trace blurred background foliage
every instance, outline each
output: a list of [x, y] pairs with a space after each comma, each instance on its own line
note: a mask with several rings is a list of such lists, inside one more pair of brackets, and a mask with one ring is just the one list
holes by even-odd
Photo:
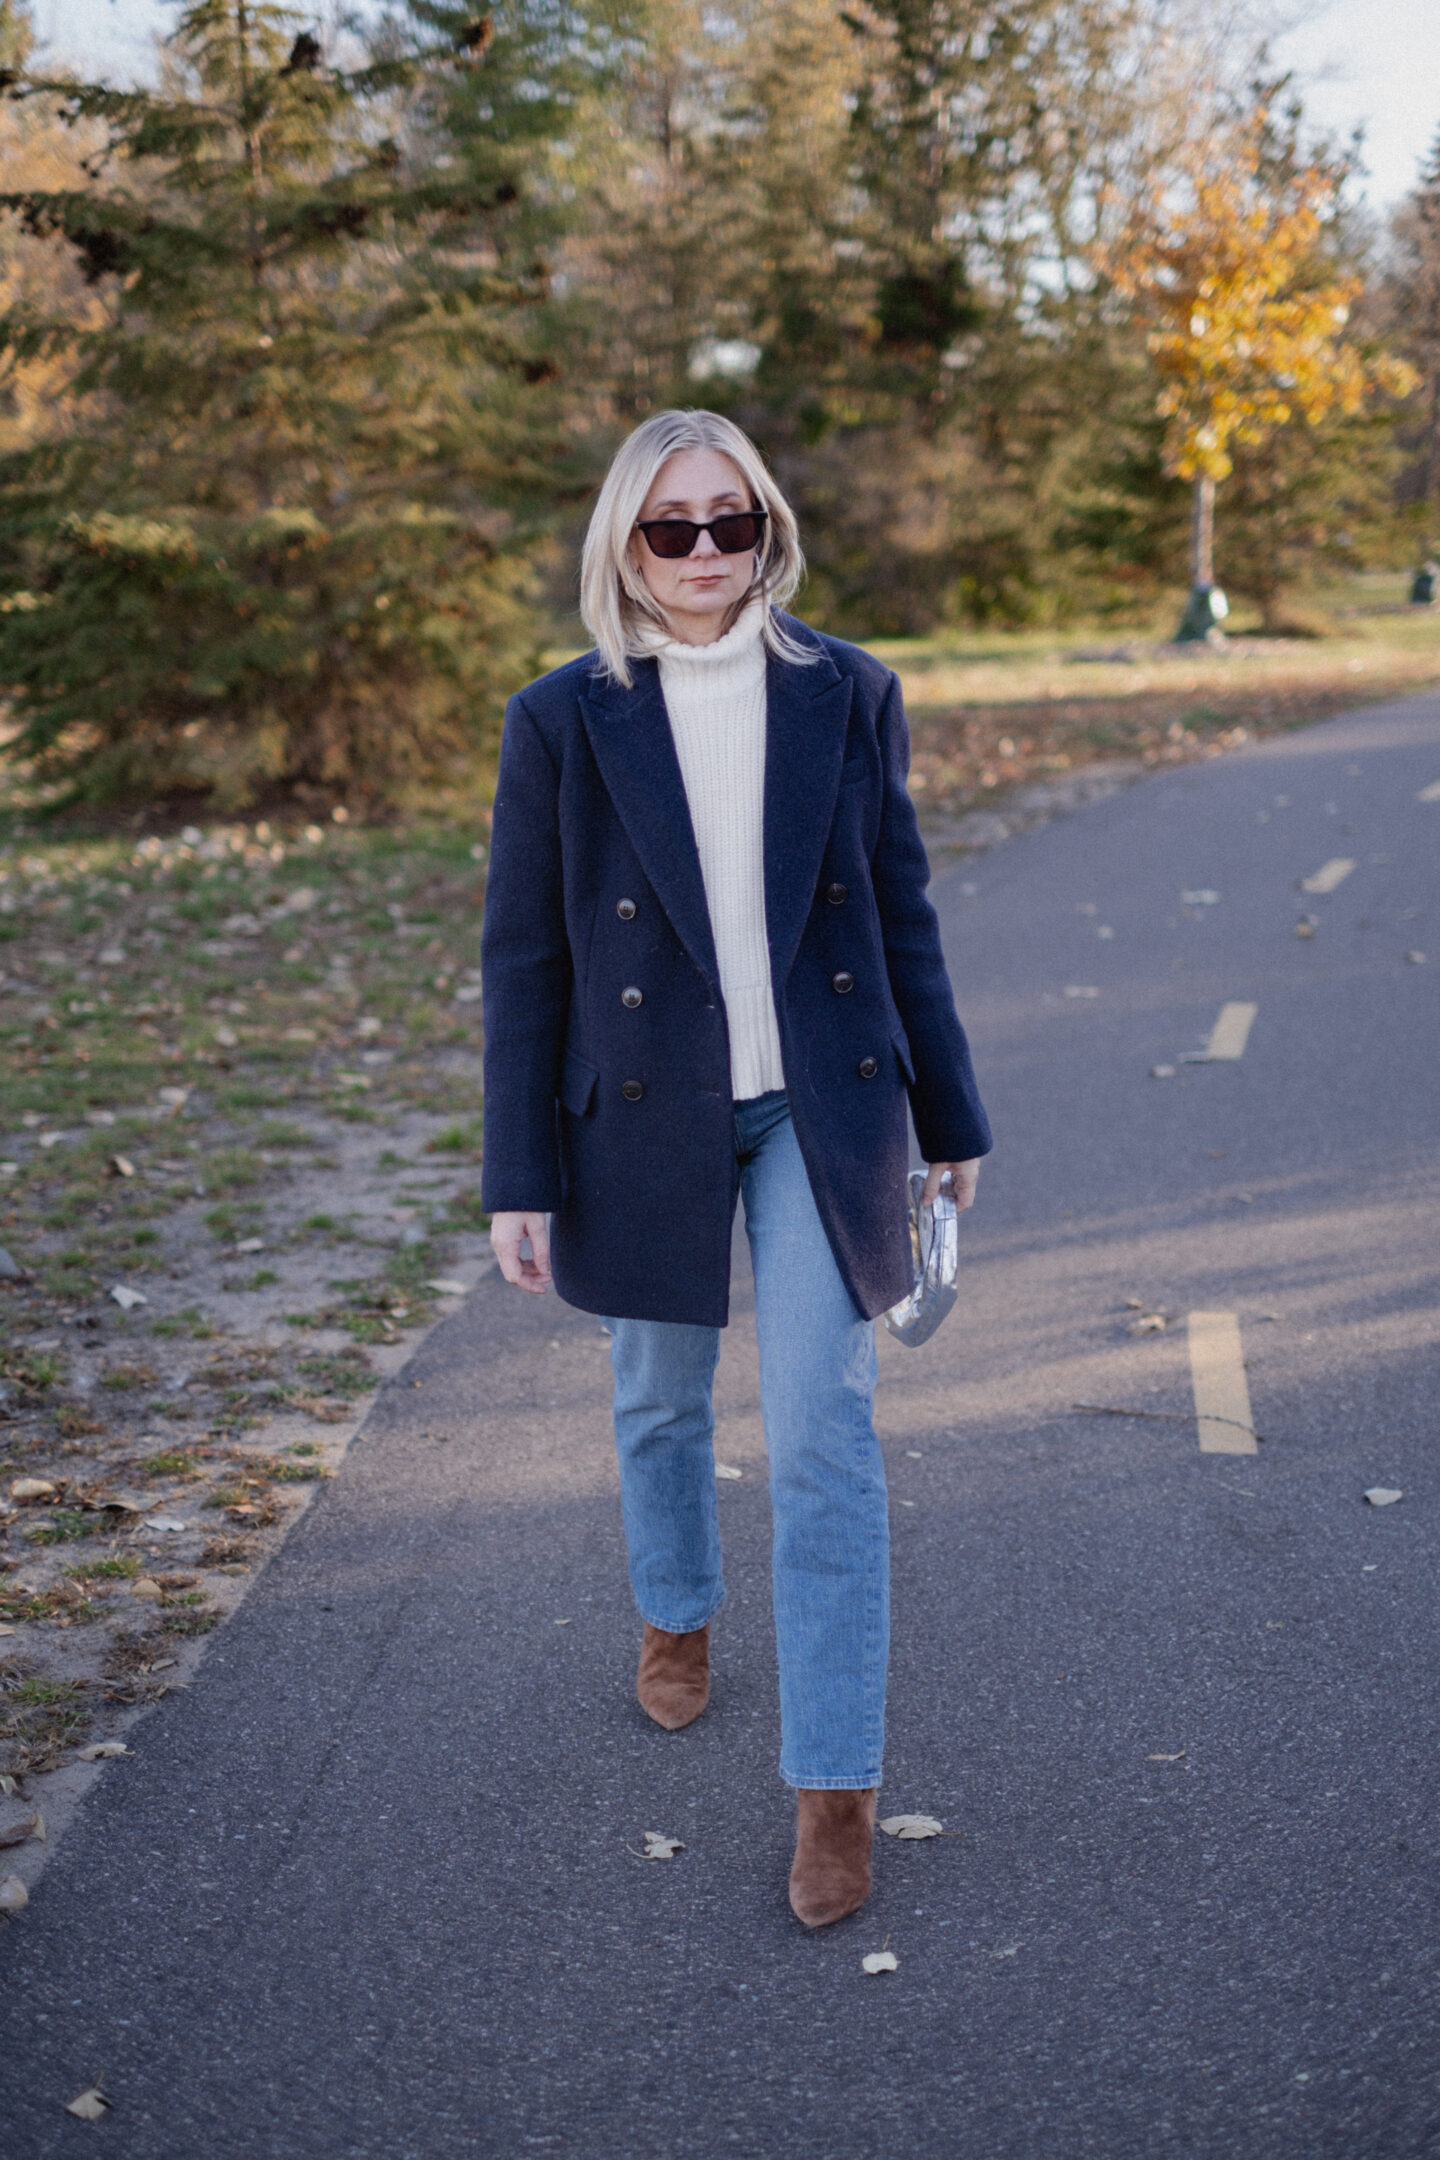
[[1286, 83], [1268, 80], [1262, 54], [1167, 0], [506, 0], [485, 12], [414, 0], [348, 22], [263, 0], [197, 0], [177, 12], [154, 86], [126, 91], [40, 71], [20, 0], [0, 0], [0, 653], [11, 767], [53, 802], [378, 804], [451, 779], [486, 756], [505, 697], [558, 646], [578, 649], [573, 560], [595, 484], [624, 431], [661, 405], [700, 402], [728, 411], [756, 437], [800, 511], [811, 567], [806, 617], [845, 636], [914, 637], [965, 624], [1006, 628], [1146, 621], [1185, 578], [1190, 492], [1167, 447], [1154, 280], [1135, 274], [1142, 234], [1183, 211], [1188, 175], [1234, 162], [1250, 212], [1282, 214], [1302, 172], [1311, 219], [1278, 301], [1343, 289], [1367, 394], [1309, 403], [1234, 452], [1217, 501], [1216, 575], [1283, 631], [1312, 576], [1418, 560], [1440, 525], [1440, 156], [1390, 228], [1351, 207], [1353, 148], [1314, 139]]

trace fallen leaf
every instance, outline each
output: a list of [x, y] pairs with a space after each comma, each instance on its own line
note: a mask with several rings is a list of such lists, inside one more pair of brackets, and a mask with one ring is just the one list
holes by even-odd
[[0, 1880], [0, 1913], [14, 1913], [23, 1910], [29, 1903], [28, 1893], [23, 1883], [18, 1876], [11, 1874]]
[[1186, 1759], [1187, 1751], [1182, 1750], [1175, 1753], [1153, 1753], [1147, 1756], [1147, 1761], [1169, 1763]]
[[906, 1841], [920, 1840], [943, 1835], [943, 1824], [939, 1820], [923, 1814], [903, 1814], [884, 1819], [878, 1823], [879, 1829], [887, 1835]]
[[1144, 1312], [1144, 1301], [1138, 1298], [1129, 1297], [1123, 1301], [1126, 1309], [1138, 1312]]
[[671, 1860], [676, 1852], [685, 1849], [683, 1841], [652, 1831], [643, 1832], [645, 1843], [645, 1851], [643, 1857], [648, 1860], [665, 1861]]
[[1022, 1942], [1011, 1945], [997, 1948], [991, 1954], [994, 1959], [1000, 1960], [1017, 1958], [1023, 1946]]
[[1097, 999], [1100, 993], [1098, 987], [1079, 985], [1065, 985], [1063, 994], [1066, 998], [1075, 999]]
[[188, 1099], [190, 1091], [188, 1087], [167, 1086], [157, 1089], [157, 1097], [160, 1102], [172, 1110], [177, 1110], [182, 1107]]
[[58, 1487], [50, 1480], [33, 1477], [25, 1477], [13, 1481], [10, 1488], [11, 1502], [22, 1503], [56, 1496]]
[[1418, 965], [1426, 964], [1426, 955], [1423, 951], [1411, 950], [1406, 953], [1405, 958], [1408, 963]]
[[[109, 1759], [127, 1755], [131, 1752], [126, 1744], [113, 1740], [93, 1743], [78, 1751], [77, 1759], [86, 1762]], [[158, 1592], [158, 1585], [151, 1585], [154, 1589]]]
[[26, 1843], [33, 1837], [44, 1839], [43, 1819], [37, 1815], [0, 1830], [0, 1848], [8, 1848]]
[[1316, 935], [1316, 924], [1308, 917], [1303, 917], [1296, 923], [1294, 933], [1297, 938], [1310, 939]]
[[131, 1590], [132, 1597], [142, 1600], [158, 1600], [164, 1596], [159, 1584], [149, 1577], [142, 1577], [133, 1584]]
[[0, 1774], [0, 1794], [7, 1796], [14, 1796], [18, 1791], [18, 1782], [14, 1777], [8, 1774]]
[[66, 2111], [82, 2120], [92, 2122], [101, 2120], [110, 2112], [111, 2104], [99, 2087], [91, 2087], [65, 2104]]
[[48, 1131], [38, 1134], [38, 1144], [41, 1149], [48, 1150], [61, 1142], [65, 1136], [61, 1131]]
[[721, 1463], [717, 1461], [714, 1465], [714, 1473], [717, 1479], [732, 1481], [742, 1479], [743, 1471], [737, 1467]]
[[117, 1154], [111, 1158], [110, 1166], [113, 1173], [123, 1178], [131, 1178], [136, 1174], [134, 1164], [124, 1155]]
[[165, 1516], [158, 1516], [143, 1519], [142, 1527], [160, 1532], [171, 1533], [182, 1533], [189, 1527], [186, 1523], [176, 1518]]
[[5, 1624], [0, 1624], [0, 1636], [7, 1636], [12, 1635], [17, 1631], [13, 1625], [7, 1623]]
[[227, 1026], [218, 1026], [213, 1029], [213, 1038], [221, 1047], [228, 1048], [236, 1047], [238, 1041], [238, 1037], [235, 1031]]
[[867, 1954], [861, 1960], [863, 1971], [868, 1975], [874, 1975], [884, 1972], [892, 1972], [898, 1970], [898, 1957], [891, 1951], [887, 1949]]
[[1377, 1486], [1366, 1490], [1363, 1497], [1372, 1507], [1386, 1507], [1398, 1502], [1404, 1497], [1402, 1489], [1386, 1488]]
[[1208, 889], [1181, 892], [1181, 904], [1192, 906], [1209, 906], [1219, 904], [1221, 897], [1220, 892]]
[[1126, 1331], [1130, 1336], [1137, 1337], [1164, 1331], [1166, 1324], [1165, 1315], [1150, 1313], [1128, 1323]]
[[1150, 1076], [1159, 1079], [1165, 1079], [1176, 1077], [1177, 1069], [1174, 1065], [1158, 1065], [1150, 1069]]
[[258, 1237], [250, 1237], [237, 1242], [235, 1249], [237, 1255], [253, 1254], [265, 1250], [265, 1241]]
[[127, 1311], [147, 1303], [148, 1299], [144, 1294], [124, 1284], [117, 1284], [111, 1288], [109, 1295], [112, 1301]]
[[445, 1278], [428, 1280], [424, 1287], [437, 1295], [450, 1296], [459, 1296], [468, 1294], [468, 1286], [456, 1280]]

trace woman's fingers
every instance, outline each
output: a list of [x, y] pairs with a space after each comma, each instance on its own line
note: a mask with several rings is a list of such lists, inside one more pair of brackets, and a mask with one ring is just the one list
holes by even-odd
[[951, 1177], [953, 1194], [957, 1210], [964, 1211], [973, 1205], [976, 1195], [980, 1163], [978, 1158], [963, 1162], [935, 1163], [930, 1165], [922, 1193], [922, 1203], [932, 1205], [939, 1193], [942, 1182], [947, 1174]]
[[[514, 1286], [539, 1294], [548, 1289], [551, 1280], [547, 1219], [543, 1213], [511, 1211], [492, 1216], [491, 1240], [503, 1278]], [[529, 1240], [529, 1255], [522, 1249]]]

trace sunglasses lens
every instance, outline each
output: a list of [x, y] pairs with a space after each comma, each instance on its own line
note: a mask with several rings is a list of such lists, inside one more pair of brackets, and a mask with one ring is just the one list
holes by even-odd
[[680, 559], [691, 554], [698, 538], [700, 527], [691, 521], [652, 521], [643, 528], [646, 540], [653, 554], [663, 559]]
[[750, 551], [757, 547], [763, 530], [763, 519], [755, 513], [741, 513], [716, 520], [711, 527], [712, 536], [719, 551], [725, 554], [735, 554]]

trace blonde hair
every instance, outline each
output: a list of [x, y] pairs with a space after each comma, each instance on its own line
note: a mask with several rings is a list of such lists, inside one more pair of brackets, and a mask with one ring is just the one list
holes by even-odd
[[655, 414], [635, 429], [617, 451], [604, 481], [586, 535], [581, 561], [580, 614], [598, 649], [602, 671], [627, 688], [633, 684], [630, 661], [650, 649], [646, 637], [670, 635], [666, 619], [629, 557], [632, 538], [643, 504], [661, 468], [677, 453], [695, 450], [717, 451], [738, 467], [753, 503], [768, 513], [751, 587], [728, 615], [726, 631], [757, 595], [763, 603], [762, 637], [771, 651], [792, 662], [810, 665], [820, 657], [815, 648], [800, 644], [778, 620], [775, 611], [794, 595], [805, 569], [795, 517], [751, 440], [727, 417], [702, 409], [674, 409]]

